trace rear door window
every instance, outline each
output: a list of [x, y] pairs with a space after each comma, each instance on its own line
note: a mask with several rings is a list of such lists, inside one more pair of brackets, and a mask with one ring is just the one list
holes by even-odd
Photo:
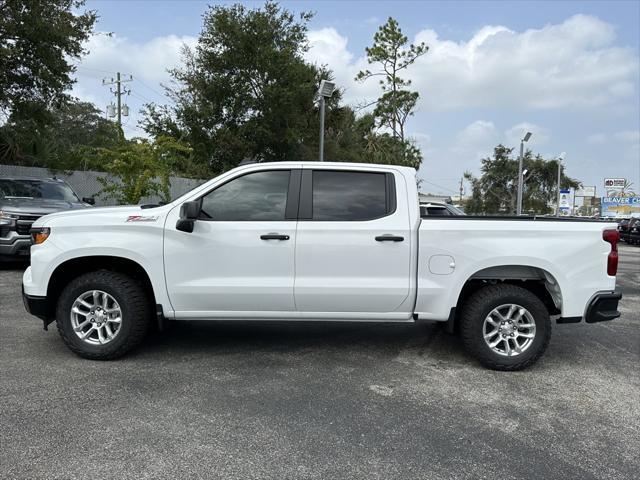
[[390, 214], [395, 207], [395, 191], [391, 192], [389, 179], [393, 179], [392, 174], [373, 172], [314, 170], [312, 178], [312, 220], [325, 221], [362, 221], [376, 219]]

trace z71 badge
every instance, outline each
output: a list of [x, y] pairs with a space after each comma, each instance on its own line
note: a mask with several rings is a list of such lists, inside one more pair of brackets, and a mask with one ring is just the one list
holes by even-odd
[[126, 222], [155, 222], [160, 217], [156, 216], [146, 216], [136, 215], [132, 215], [127, 218]]

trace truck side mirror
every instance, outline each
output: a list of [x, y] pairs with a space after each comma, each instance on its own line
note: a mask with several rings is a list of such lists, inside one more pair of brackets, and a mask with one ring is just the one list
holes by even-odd
[[83, 202], [88, 204], [91, 205], [95, 205], [95, 198], [93, 197], [83, 197], [82, 200]]
[[193, 231], [195, 222], [198, 218], [200, 214], [201, 206], [201, 200], [195, 200], [183, 203], [180, 210], [180, 215], [179, 219], [176, 224], [176, 229], [182, 231], [190, 233], [194, 232]]

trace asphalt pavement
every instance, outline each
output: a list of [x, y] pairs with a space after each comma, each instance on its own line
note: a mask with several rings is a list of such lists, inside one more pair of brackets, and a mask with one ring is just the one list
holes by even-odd
[[242, 479], [478, 479], [482, 478], [579, 479], [638, 479], [640, 467], [640, 247], [622, 246], [618, 285], [624, 296], [621, 305], [622, 317], [609, 323], [554, 325], [550, 348], [533, 368], [515, 373], [486, 371], [465, 353], [459, 340], [434, 323], [392, 325], [380, 324], [176, 323], [166, 334], [155, 334], [138, 349], [119, 361], [98, 362], [79, 359], [64, 346], [54, 327], [45, 333], [40, 322], [25, 313], [20, 295], [21, 267], [0, 265], [0, 478], [120, 479], [199, 478]]

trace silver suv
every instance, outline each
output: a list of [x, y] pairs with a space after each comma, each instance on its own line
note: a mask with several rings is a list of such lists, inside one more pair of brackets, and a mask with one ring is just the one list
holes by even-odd
[[80, 199], [68, 184], [60, 180], [50, 178], [46, 179], [23, 177], [0, 177], [0, 261], [7, 260], [15, 260], [29, 255], [31, 242], [30, 237], [31, 226], [34, 221], [44, 215], [64, 210], [84, 208], [90, 207], [94, 202], [93, 198]]

